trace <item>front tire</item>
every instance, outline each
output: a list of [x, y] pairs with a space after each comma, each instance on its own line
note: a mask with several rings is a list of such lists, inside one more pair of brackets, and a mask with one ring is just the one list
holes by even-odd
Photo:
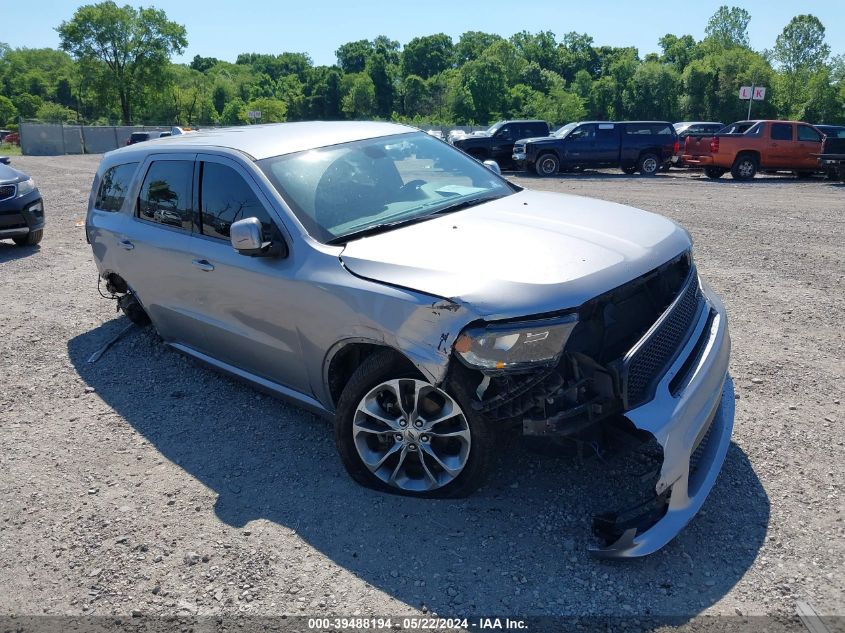
[[732, 177], [737, 180], [750, 180], [755, 177], [757, 170], [757, 161], [751, 154], [744, 154], [737, 157], [731, 169]]
[[42, 240], [44, 231], [42, 228], [34, 231], [30, 231], [27, 235], [12, 238], [14, 242], [17, 246], [33, 246], [39, 244]]
[[559, 159], [553, 154], [548, 153], [540, 156], [535, 163], [535, 170], [537, 174], [542, 177], [554, 176], [559, 172], [560, 166]]
[[351, 477], [363, 486], [395, 494], [419, 497], [453, 498], [467, 496], [483, 483], [492, 464], [495, 443], [492, 431], [481, 417], [473, 410], [462, 388], [458, 386], [450, 393], [423, 380], [409, 362], [392, 350], [370, 355], [353, 374], [339, 398], [335, 423], [335, 441], [342, 463]]

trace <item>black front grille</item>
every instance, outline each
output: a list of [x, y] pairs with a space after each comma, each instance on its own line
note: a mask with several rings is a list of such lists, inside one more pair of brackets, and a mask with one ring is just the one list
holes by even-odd
[[4, 185], [0, 185], [0, 201], [8, 199], [14, 197], [16, 192], [16, 186], [11, 184]]
[[643, 338], [629, 353], [623, 361], [623, 391], [626, 409], [636, 407], [652, 397], [656, 386], [668, 366], [676, 357], [682, 346], [686, 343], [702, 304], [702, 298], [695, 269], [691, 268], [684, 286], [679, 296]]

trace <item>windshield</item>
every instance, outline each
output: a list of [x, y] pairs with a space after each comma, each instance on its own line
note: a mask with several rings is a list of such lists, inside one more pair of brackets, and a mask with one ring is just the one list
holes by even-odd
[[565, 125], [556, 131], [552, 134], [557, 138], [563, 138], [569, 134], [578, 124], [578, 122], [574, 122]]
[[417, 132], [352, 142], [261, 160], [258, 164], [311, 235], [322, 242], [339, 241], [345, 236], [383, 226], [419, 220], [457, 206], [501, 197], [512, 194], [516, 189], [479, 162], [425, 133]]
[[495, 123], [491, 126], [485, 131], [485, 134], [494, 135], [498, 130], [500, 128], [504, 125], [504, 121], [500, 121], [496, 123]]

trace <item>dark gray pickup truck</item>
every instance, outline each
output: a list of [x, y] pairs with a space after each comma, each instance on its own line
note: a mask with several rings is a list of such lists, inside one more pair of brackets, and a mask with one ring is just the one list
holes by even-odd
[[543, 138], [530, 138], [519, 140], [514, 144], [513, 160], [520, 169], [533, 170], [540, 176], [552, 176], [561, 171], [575, 171], [588, 167], [619, 167], [626, 173], [631, 174], [637, 171], [644, 175], [653, 175], [670, 162], [673, 156], [678, 150], [678, 137], [671, 123], [663, 121], [634, 121], [612, 122], [589, 121], [569, 123], [558, 130], [551, 136]]
[[831, 136], [825, 136], [822, 146], [822, 152], [817, 156], [819, 164], [823, 170], [830, 175], [837, 174], [841, 181], [845, 182], [845, 138], [838, 138]]

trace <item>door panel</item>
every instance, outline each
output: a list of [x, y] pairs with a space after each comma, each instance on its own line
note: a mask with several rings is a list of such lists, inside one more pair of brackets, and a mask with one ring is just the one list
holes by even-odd
[[268, 201], [247, 171], [235, 162], [221, 157], [199, 155], [202, 162], [199, 202], [201, 211], [201, 234], [193, 243], [194, 258], [200, 271], [196, 286], [207, 353], [213, 357], [251, 373], [305, 393], [310, 393], [310, 385], [302, 363], [296, 316], [295, 265], [292, 258], [249, 257], [235, 252], [228, 238], [229, 227], [233, 221], [249, 217], [259, 217], [264, 227], [266, 239], [283, 240], [281, 225]]
[[115, 233], [115, 268], [137, 295], [163, 339], [171, 342], [179, 342], [198, 349], [202, 341], [195, 326], [197, 315], [193, 287], [196, 270], [191, 266], [194, 155], [173, 155], [155, 155], [142, 166], [144, 176], [140, 191], [133, 202], [131, 215], [126, 213]]
[[501, 164], [510, 164], [514, 142], [519, 138], [517, 129], [515, 124], [508, 124], [497, 131], [492, 141], [491, 154], [492, 159]]
[[794, 126], [789, 123], [770, 123], [768, 133], [768, 141], [769, 151], [762, 153], [762, 167], [768, 167], [778, 169], [784, 169], [793, 167], [793, 157], [796, 150], [796, 144], [794, 140]]
[[815, 171], [819, 169], [817, 159], [813, 154], [821, 153], [822, 149], [822, 139], [820, 134], [810, 126], [798, 124], [797, 129], [797, 140], [798, 154], [796, 158], [795, 168]]
[[563, 161], [570, 165], [588, 165], [596, 163], [594, 151], [596, 143], [596, 124], [586, 124], [577, 127], [568, 135], [564, 141], [564, 148]]

